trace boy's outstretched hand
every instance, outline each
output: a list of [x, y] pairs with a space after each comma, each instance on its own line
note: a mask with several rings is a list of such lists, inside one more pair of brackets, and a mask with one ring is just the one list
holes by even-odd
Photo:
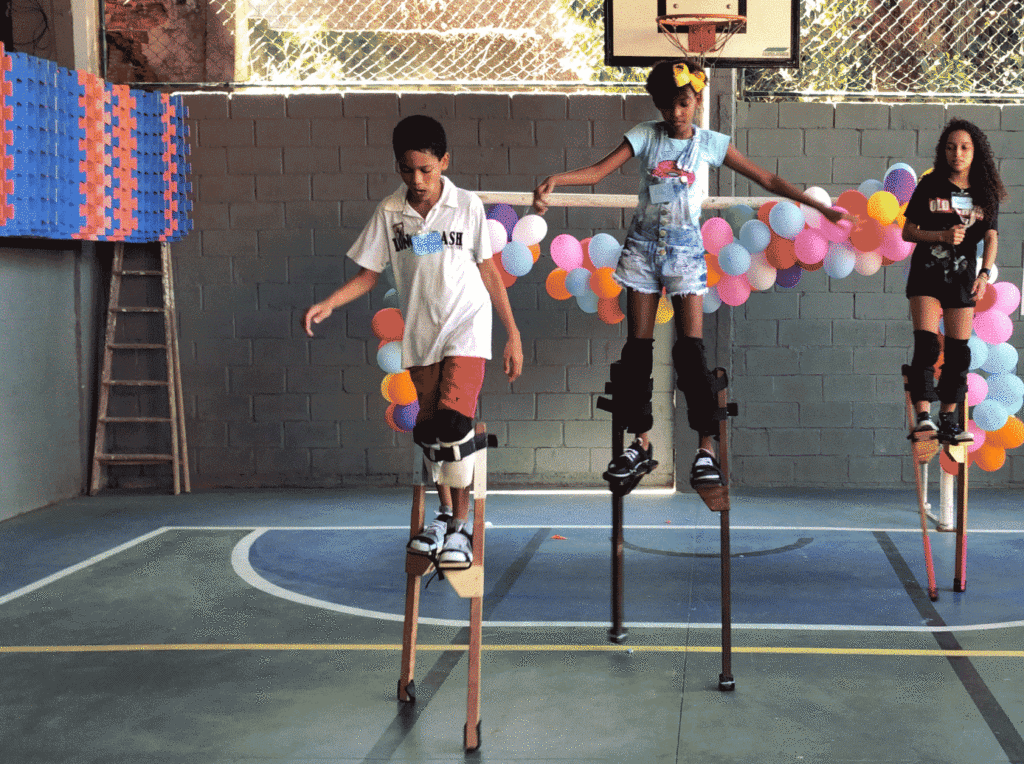
[[321, 303], [317, 303], [310, 307], [305, 314], [304, 323], [305, 330], [308, 336], [313, 337], [314, 335], [312, 325], [320, 323], [331, 315], [333, 309]]

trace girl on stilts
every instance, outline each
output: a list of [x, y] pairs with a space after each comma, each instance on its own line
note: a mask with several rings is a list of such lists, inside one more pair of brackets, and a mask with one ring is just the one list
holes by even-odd
[[[970, 352], [967, 344], [971, 335], [975, 302], [983, 298], [997, 254], [998, 241], [997, 222], [1000, 201], [1008, 197], [985, 134], [970, 121], [956, 119], [949, 121], [938, 140], [933, 171], [922, 176], [907, 206], [903, 240], [915, 243], [906, 290], [914, 329], [914, 348], [908, 384], [910, 396], [918, 416], [914, 432], [936, 432], [943, 443], [966, 442], [973, 438], [960, 427], [955, 408], [966, 397]], [[935, 385], [935, 364], [942, 350], [938, 336], [940, 316], [944, 323], [944, 360], [939, 384]], [[938, 426], [931, 418], [930, 403], [940, 401]], [[982, 242], [982, 267], [976, 271], [978, 242]]]
[[653, 450], [647, 434], [653, 426], [651, 387], [655, 317], [663, 289], [673, 302], [677, 338], [672, 353], [678, 387], [686, 399], [689, 425], [698, 434], [698, 448], [691, 470], [690, 481], [692, 486], [720, 483], [722, 478], [714, 444], [719, 428], [715, 416], [717, 405], [713, 376], [708, 366], [703, 341], [703, 295], [708, 291], [705, 252], [699, 226], [701, 204], [708, 192], [698, 181], [702, 165], [727, 166], [771, 192], [815, 208], [834, 223], [845, 216], [808, 196], [788, 182], [751, 162], [732, 145], [728, 135], [698, 128], [693, 121], [702, 105], [706, 76], [700, 65], [689, 59], [659, 62], [650, 72], [645, 86], [663, 120], [641, 123], [627, 132], [620, 146], [592, 166], [550, 176], [534, 190], [534, 208], [542, 214], [548, 207], [548, 196], [559, 186], [596, 184], [634, 156], [640, 158], [642, 165], [639, 200], [614, 277], [627, 290], [627, 339], [621, 358], [628, 375], [625, 408], [627, 430], [637, 436], [631, 445], [609, 464], [607, 476], [616, 479], [636, 478], [652, 470]]

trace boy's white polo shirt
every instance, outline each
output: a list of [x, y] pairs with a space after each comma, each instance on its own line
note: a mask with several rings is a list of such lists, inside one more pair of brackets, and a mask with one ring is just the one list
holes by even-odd
[[[390, 260], [393, 266], [405, 327], [402, 348], [403, 367], [430, 365], [450, 356], [491, 357], [492, 306], [477, 265], [491, 256], [483, 204], [475, 194], [458, 188], [445, 177], [440, 199], [423, 219], [406, 201], [407, 188], [403, 185], [380, 203], [369, 222], [348, 252], [348, 257], [362, 267], [381, 273]], [[414, 252], [412, 237], [435, 232], [440, 235], [441, 249], [420, 256]]]

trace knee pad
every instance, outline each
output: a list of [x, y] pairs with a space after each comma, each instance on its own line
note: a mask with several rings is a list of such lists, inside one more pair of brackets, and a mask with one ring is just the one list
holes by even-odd
[[673, 348], [673, 362], [676, 373], [676, 386], [684, 395], [687, 405], [687, 413], [689, 426], [702, 436], [715, 435], [720, 430], [714, 419], [714, 413], [718, 407], [713, 376], [707, 364], [703, 339], [683, 336], [678, 338]]
[[439, 441], [452, 443], [457, 442], [473, 431], [473, 419], [451, 409], [439, 409], [433, 418], [434, 425], [434, 434]]
[[[425, 460], [430, 469], [432, 480], [436, 483], [457, 488], [467, 487], [472, 482], [475, 454], [471, 453], [465, 456], [458, 453], [458, 447], [473, 440], [475, 436], [472, 419], [456, 411], [441, 408], [421, 429], [421, 433], [427, 435], [429, 439], [415, 441], [423, 447]], [[454, 460], [438, 460], [436, 457], [443, 449], [452, 449], [458, 458]], [[414, 439], [417, 432], [414, 428]]]
[[940, 401], [944, 403], [961, 403], [967, 391], [967, 375], [970, 362], [970, 351], [967, 340], [953, 339], [947, 337], [945, 341], [944, 361], [942, 367], [942, 372], [938, 387], [938, 396]]
[[938, 397], [935, 390], [934, 365], [939, 357], [941, 350], [940, 342], [937, 334], [924, 330], [914, 330], [914, 350], [907, 381], [907, 386], [912, 402], [916, 403], [922, 401], [934, 402]]
[[620, 363], [621, 383], [620, 387], [621, 397], [618, 403], [626, 424], [627, 431], [636, 434], [647, 432], [653, 427], [652, 393], [653, 355], [654, 340], [646, 338], [629, 338], [623, 348]]
[[941, 346], [938, 337], [935, 333], [924, 330], [914, 330], [914, 352], [911, 365], [919, 368], [926, 369], [933, 366], [938, 359], [941, 351]]
[[653, 372], [653, 352], [654, 340], [643, 338], [629, 338], [623, 347], [621, 355], [621, 360], [624, 366], [629, 369], [631, 376], [636, 379], [649, 378]]

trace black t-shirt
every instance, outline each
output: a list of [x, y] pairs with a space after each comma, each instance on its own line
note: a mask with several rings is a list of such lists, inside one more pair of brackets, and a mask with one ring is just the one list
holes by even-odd
[[[988, 230], [997, 230], [998, 205], [990, 221], [972, 197], [969, 189], [962, 189], [954, 184], [947, 178], [940, 178], [933, 171], [920, 179], [909, 201], [905, 214], [906, 218], [924, 231], [944, 231], [962, 223], [967, 225], [964, 240], [954, 248], [956, 258], [962, 257], [973, 263], [976, 256], [977, 246]], [[918, 243], [915, 250], [930, 251], [934, 243]]]

